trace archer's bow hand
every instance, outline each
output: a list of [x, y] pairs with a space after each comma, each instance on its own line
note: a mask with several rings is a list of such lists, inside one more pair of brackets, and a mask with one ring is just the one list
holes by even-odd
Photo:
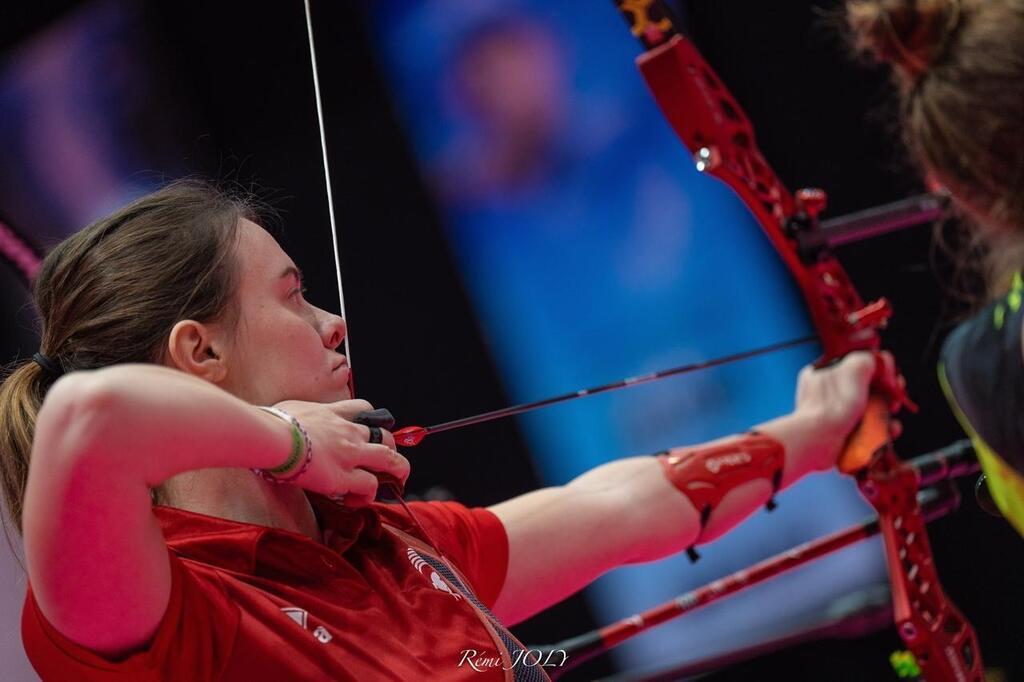
[[[806, 416], [812, 430], [807, 437], [817, 445], [807, 448], [802, 468], [806, 471], [827, 470], [835, 466], [850, 436], [863, 420], [871, 395], [881, 395], [891, 407], [898, 407], [905, 399], [903, 378], [898, 375], [891, 355], [886, 352], [875, 353], [860, 351], [851, 353], [838, 363], [819, 369], [807, 365], [801, 372], [798, 381], [795, 412]], [[898, 435], [899, 425], [893, 421], [891, 425], [892, 436]]]
[[806, 471], [824, 471], [839, 464], [842, 470], [849, 471], [856, 467], [845, 466], [842, 461], [849, 456], [850, 440], [862, 431], [867, 411], [874, 409], [888, 411], [884, 420], [874, 420], [884, 428], [886, 438], [896, 438], [902, 430], [899, 422], [888, 418], [888, 414], [896, 412], [905, 406], [915, 411], [916, 407], [907, 397], [903, 377], [899, 375], [891, 353], [858, 351], [850, 354], [834, 365], [819, 369], [808, 366], [801, 371], [797, 389], [797, 413], [805, 415], [814, 426], [812, 436], [820, 445], [807, 450]]

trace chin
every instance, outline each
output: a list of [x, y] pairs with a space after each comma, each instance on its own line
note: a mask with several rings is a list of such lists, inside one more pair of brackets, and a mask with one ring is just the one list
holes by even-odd
[[325, 393], [326, 402], [335, 402], [343, 400], [348, 400], [352, 398], [352, 390], [347, 382], [339, 386], [336, 385]]
[[347, 400], [352, 398], [351, 381], [351, 372], [347, 367], [336, 369], [335, 372], [336, 376], [334, 377], [339, 383], [338, 393], [341, 397], [335, 398], [335, 400]]
[[328, 387], [318, 387], [320, 389], [307, 393], [309, 402], [317, 402], [323, 404], [341, 401], [351, 399], [351, 393], [348, 387], [341, 387], [332, 386]]

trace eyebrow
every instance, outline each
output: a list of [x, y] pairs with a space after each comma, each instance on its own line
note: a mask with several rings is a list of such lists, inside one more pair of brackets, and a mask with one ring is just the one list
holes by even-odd
[[293, 265], [290, 265], [284, 269], [278, 277], [278, 279], [282, 279], [289, 276], [295, 276], [300, 283], [304, 281], [303, 273], [298, 267]]

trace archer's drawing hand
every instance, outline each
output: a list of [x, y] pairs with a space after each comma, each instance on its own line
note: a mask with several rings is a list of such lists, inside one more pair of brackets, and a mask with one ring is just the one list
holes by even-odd
[[[294, 416], [308, 433], [314, 454], [310, 467], [294, 483], [302, 488], [334, 497], [344, 496], [345, 505], [362, 506], [373, 501], [380, 481], [375, 474], [384, 474], [404, 485], [410, 471], [409, 461], [396, 451], [394, 438], [389, 431], [381, 429], [382, 443], [370, 443], [370, 427], [351, 421], [360, 413], [373, 410], [373, 406], [365, 400], [345, 400], [332, 403], [320, 403], [289, 400], [275, 406]], [[289, 475], [286, 471], [279, 476], [285, 478]]]

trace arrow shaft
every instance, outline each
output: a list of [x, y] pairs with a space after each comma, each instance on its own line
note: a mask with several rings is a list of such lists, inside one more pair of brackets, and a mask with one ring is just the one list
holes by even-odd
[[437, 433], [461, 428], [521, 414], [545, 407], [599, 394], [649, 383], [670, 377], [740, 361], [817, 341], [817, 336], [811, 335], [773, 344], [705, 361], [696, 362], [642, 375], [632, 377], [543, 399], [454, 420], [426, 427], [426, 433]]

